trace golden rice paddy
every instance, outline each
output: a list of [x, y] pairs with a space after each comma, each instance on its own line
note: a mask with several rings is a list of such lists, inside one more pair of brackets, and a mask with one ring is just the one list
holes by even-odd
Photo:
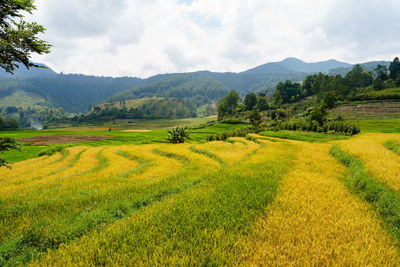
[[396, 191], [400, 191], [400, 157], [391, 151], [384, 147], [384, 143], [389, 140], [393, 139], [398, 140], [400, 135], [396, 134], [380, 134], [366, 133], [368, 134], [363, 134], [341, 143], [340, 147], [346, 152], [361, 159], [370, 173], [375, 177], [392, 189]]
[[[347, 169], [329, 154], [332, 143], [319, 144], [250, 135], [250, 138], [231, 138], [226, 142], [218, 141], [201, 144], [158, 144], [86, 147], [71, 147], [62, 152], [13, 164], [13, 169], [0, 168], [0, 265], [78, 266], [99, 265], [227, 265], [253, 266], [324, 266], [328, 265], [353, 266], [379, 265], [396, 266], [400, 261], [399, 243], [395, 235], [388, 231], [376, 210], [349, 190], [342, 179], [348, 174]], [[350, 139], [336, 142], [343, 151], [360, 159], [370, 175], [394, 191], [400, 191], [400, 156], [384, 146], [385, 141], [392, 140], [400, 145], [400, 134], [362, 134]]]

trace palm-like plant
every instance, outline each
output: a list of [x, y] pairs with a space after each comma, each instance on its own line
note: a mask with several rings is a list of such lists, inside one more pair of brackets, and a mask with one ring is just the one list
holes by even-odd
[[184, 143], [185, 139], [190, 139], [189, 135], [189, 131], [185, 128], [181, 128], [177, 127], [176, 128], [171, 130], [172, 131], [168, 131], [169, 137], [169, 141], [174, 144], [180, 143]]

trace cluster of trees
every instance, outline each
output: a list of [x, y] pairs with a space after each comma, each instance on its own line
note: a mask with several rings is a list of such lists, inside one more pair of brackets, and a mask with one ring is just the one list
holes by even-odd
[[361, 65], [355, 65], [355, 67], [343, 77], [339, 75], [334, 76], [321, 73], [317, 74], [309, 75], [305, 78], [302, 84], [289, 81], [279, 83], [273, 97], [273, 100], [276, 105], [291, 103], [296, 102], [304, 98], [312, 95], [316, 95], [318, 101], [322, 101], [326, 104], [328, 108], [332, 108], [337, 100], [342, 100], [349, 99], [365, 87], [371, 87], [375, 90], [381, 90], [385, 88], [400, 86], [400, 64], [399, 59], [397, 56], [390, 65], [389, 69], [383, 65], [379, 65], [371, 71], [368, 71], [362, 68]]
[[[13, 73], [19, 62], [27, 67], [26, 68], [38, 66], [29, 61], [31, 53], [39, 53], [37, 54], [49, 53], [50, 45], [45, 41], [38, 38], [37, 35], [44, 32], [44, 27], [34, 22], [29, 23], [23, 20], [23, 16], [24, 12], [32, 13], [36, 8], [33, 3], [33, 0], [16, 1], [14, 0], [2, 0], [0, 3], [1, 16], [0, 14], [0, 42], [1, 46], [0, 55], [0, 67], [9, 73]], [[13, 138], [0, 138], [0, 152], [16, 149], [21, 151], [21, 147]], [[2, 158], [0, 158], [0, 167], [4, 166], [9, 167], [8, 162]], [[15, 121], [10, 120], [8, 125], [15, 124]], [[19, 126], [12, 125], [11, 127], [16, 128]], [[3, 125], [5, 120], [1, 120]]]
[[252, 113], [251, 111], [264, 111], [269, 108], [268, 99], [263, 92], [258, 95], [258, 96], [254, 93], [250, 93], [245, 96], [242, 103], [239, 103], [240, 98], [239, 94], [235, 91], [231, 90], [224, 98], [219, 101], [217, 109], [218, 109], [218, 121], [222, 120], [227, 117], [231, 117], [240, 112], [249, 111]]
[[360, 128], [356, 125], [343, 122], [338, 122], [334, 121], [332, 122], [327, 122], [321, 125], [317, 122], [313, 121], [301, 120], [296, 120], [294, 121], [288, 121], [284, 122], [280, 121], [272, 127], [275, 130], [290, 130], [294, 131], [298, 130], [325, 133], [336, 133], [348, 135], [354, 135], [360, 133]]
[[7, 120], [6, 120], [1, 117], [0, 118], [0, 131], [13, 131], [19, 128], [19, 124], [17, 120], [15, 118], [11, 118]]
[[[76, 116], [72, 118], [72, 122], [102, 122], [120, 119], [175, 119], [197, 117], [196, 108], [194, 104], [190, 100], [182, 99], [151, 99], [147, 101], [140, 107], [128, 108], [124, 105], [120, 108], [113, 106], [106, 106], [104, 109], [99, 106], [95, 106], [91, 112], [85, 115]], [[125, 103], [122, 100], [121, 103]]]
[[20, 107], [10, 106], [4, 108], [0, 108], [0, 116], [7, 118], [14, 118], [14, 120], [19, 121], [18, 125], [20, 128], [31, 127], [32, 121], [39, 122], [48, 122], [55, 121], [66, 116], [65, 112], [59, 108], [49, 107], [42, 105], [37, 105], [34, 107], [29, 107], [26, 109]]
[[123, 78], [99, 77], [83, 75], [71, 74], [66, 75], [62, 74], [54, 74], [52, 75], [33, 77], [5, 79], [0, 79], [0, 96], [4, 97], [12, 94], [19, 90], [43, 99], [47, 105], [59, 107], [70, 113], [79, 113], [87, 111], [87, 107], [91, 104], [96, 103], [100, 103], [119, 91], [125, 90], [139, 83], [142, 80], [135, 78]]
[[[120, 101], [130, 99], [147, 98], [160, 97], [164, 98], [181, 99], [189, 100], [197, 108], [205, 104], [210, 104], [213, 102], [217, 101], [226, 95], [229, 91], [227, 87], [217, 80], [199, 73], [188, 73], [184, 74], [171, 74], [161, 78], [157, 76], [149, 79], [148, 83], [116, 94], [108, 100], [111, 102]], [[154, 78], [154, 82], [150, 80]]]

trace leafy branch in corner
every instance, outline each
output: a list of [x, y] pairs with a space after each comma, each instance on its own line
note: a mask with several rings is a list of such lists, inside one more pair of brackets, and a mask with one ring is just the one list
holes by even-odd
[[[6, 151], [13, 150], [17, 150], [21, 152], [22, 151], [22, 147], [21, 144], [20, 144], [13, 139], [11, 138], [0, 138], [0, 152], [3, 153]], [[1, 158], [0, 159], [0, 167], [2, 167], [4, 166], [8, 168], [11, 168], [10, 164], [5, 160]]]

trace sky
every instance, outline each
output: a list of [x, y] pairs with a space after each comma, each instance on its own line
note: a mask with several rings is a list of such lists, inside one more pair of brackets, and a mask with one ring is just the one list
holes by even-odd
[[400, 56], [400, 0], [320, 0], [316, 1], [304, 0], [35, 0], [37, 10], [26, 19], [43, 25], [47, 30], [41, 37], [53, 45], [50, 55], [33, 55], [32, 60], [47, 65], [57, 72], [107, 76], [132, 76], [144, 78], [155, 74], [206, 70], [222, 72], [239, 72], [269, 62], [279, 61], [289, 57], [297, 57], [307, 62], [311, 62], [334, 59], [351, 63], [359, 63], [374, 60], [392, 60], [396, 56]]

